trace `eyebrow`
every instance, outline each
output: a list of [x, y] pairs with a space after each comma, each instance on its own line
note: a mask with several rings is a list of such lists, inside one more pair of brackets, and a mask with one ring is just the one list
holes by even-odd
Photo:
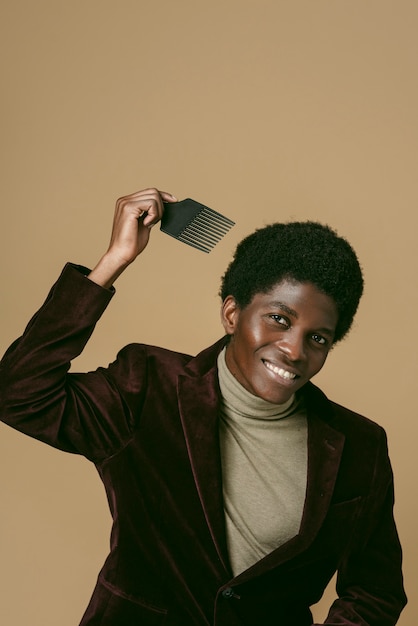
[[[298, 313], [293, 309], [281, 301], [274, 300], [269, 302], [269, 306], [275, 307], [280, 309], [295, 319], [299, 319]], [[319, 332], [333, 336], [335, 335], [335, 329], [327, 327], [317, 328], [317, 332]]]
[[274, 300], [274, 301], [269, 302], [269, 306], [272, 306], [276, 308], [279, 308], [288, 314], [296, 319], [298, 319], [298, 315], [296, 311], [288, 306], [282, 302]]

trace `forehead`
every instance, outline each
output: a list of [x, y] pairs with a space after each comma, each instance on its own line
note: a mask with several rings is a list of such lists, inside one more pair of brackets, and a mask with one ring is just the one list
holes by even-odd
[[259, 309], [263, 310], [270, 307], [277, 308], [286, 311], [295, 318], [313, 318], [320, 317], [326, 320], [328, 325], [335, 327], [338, 320], [338, 316], [337, 307], [334, 299], [321, 291], [314, 284], [307, 282], [300, 282], [288, 280], [283, 280], [275, 285], [267, 292], [257, 292], [248, 306], [253, 310]]

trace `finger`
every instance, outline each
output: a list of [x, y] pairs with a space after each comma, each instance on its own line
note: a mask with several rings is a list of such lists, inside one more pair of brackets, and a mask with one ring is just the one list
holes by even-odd
[[141, 218], [142, 224], [147, 227], [150, 227], [157, 223], [162, 217], [164, 209], [163, 202], [174, 202], [178, 200], [173, 194], [153, 188], [147, 188], [123, 197], [117, 201], [118, 213], [129, 211], [128, 212], [134, 213], [137, 218]]
[[143, 190], [120, 198], [117, 202], [117, 207], [120, 212], [134, 213], [136, 217], [138, 217], [143, 214], [149, 212], [153, 215], [162, 212], [162, 200], [159, 194], [156, 190]]
[[143, 196], [139, 202], [139, 206], [142, 212], [143, 217], [142, 222], [144, 226], [149, 227], [155, 224], [162, 218], [163, 212], [163, 201], [160, 195], [153, 195], [149, 197]]
[[176, 202], [178, 201], [177, 197], [170, 193], [163, 191], [161, 191], [159, 192], [164, 201], [172, 202]]
[[164, 191], [153, 189], [152, 192], [158, 192], [158, 197], [156, 206], [156, 212], [153, 211], [153, 207], [147, 210], [147, 216], [143, 220], [143, 225], [150, 228], [163, 218], [164, 207], [163, 202], [176, 202], [179, 200], [173, 194]]
[[134, 193], [131, 196], [138, 197], [142, 196], [140, 195], [157, 197], [160, 196], [165, 200], [170, 201], [179, 201], [174, 194], [151, 187]]
[[138, 193], [137, 197], [146, 213], [142, 220], [143, 225], [150, 228], [163, 218], [162, 217], [164, 210], [164, 202], [176, 202], [177, 198], [171, 193], [164, 191], [160, 191], [155, 188], [150, 188]]
[[136, 202], [142, 203], [143, 202], [154, 201], [160, 204], [164, 201], [170, 202], [174, 202], [178, 201], [176, 197], [172, 194], [164, 191], [160, 191], [155, 188], [149, 188], [136, 192], [135, 192], [120, 199], [119, 202], [123, 202], [127, 203]]

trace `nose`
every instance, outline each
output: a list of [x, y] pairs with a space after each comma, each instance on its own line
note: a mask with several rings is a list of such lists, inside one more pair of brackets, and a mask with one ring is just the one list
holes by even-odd
[[287, 331], [278, 343], [278, 346], [282, 353], [286, 356], [288, 360], [292, 362], [302, 361], [306, 358], [305, 345], [305, 337], [294, 328]]

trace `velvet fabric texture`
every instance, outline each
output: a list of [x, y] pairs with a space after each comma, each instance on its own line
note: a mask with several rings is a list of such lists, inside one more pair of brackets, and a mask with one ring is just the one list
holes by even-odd
[[106, 489], [113, 522], [110, 551], [80, 626], [311, 626], [310, 606], [318, 601], [333, 574], [338, 571], [338, 597], [331, 609], [325, 624], [337, 626], [393, 626], [406, 600], [402, 583], [400, 546], [393, 518], [393, 480], [383, 429], [369, 420], [329, 401], [311, 382], [303, 388], [308, 415], [308, 483], [300, 533], [234, 579], [229, 565], [224, 521], [218, 427], [220, 397], [216, 361], [225, 338], [195, 357], [145, 345], [133, 344], [123, 348], [110, 366], [86, 374], [68, 373], [70, 361], [80, 353], [113, 294], [86, 279], [84, 268], [67, 265], [39, 312], [31, 320], [23, 336], [9, 348], [0, 365], [0, 418], [15, 428], [57, 448], [84, 455], [95, 464]]

